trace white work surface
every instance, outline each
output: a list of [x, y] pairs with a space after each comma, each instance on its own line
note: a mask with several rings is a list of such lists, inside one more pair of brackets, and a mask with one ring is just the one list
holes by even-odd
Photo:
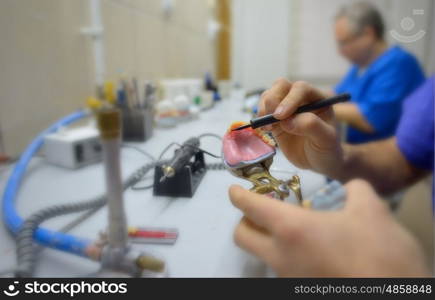
[[[170, 277], [233, 277], [266, 276], [270, 273], [261, 262], [237, 247], [233, 241], [233, 231], [241, 216], [240, 211], [233, 207], [228, 196], [228, 187], [232, 184], [239, 184], [249, 189], [249, 182], [233, 176], [226, 170], [209, 170], [192, 198], [153, 197], [151, 189], [143, 191], [128, 190], [123, 194], [129, 226], [148, 226], [178, 228], [179, 232], [178, 241], [173, 245], [155, 245], [133, 244], [139, 249], [150, 252], [165, 259]], [[44, 163], [44, 159], [36, 157], [32, 160], [20, 190], [16, 205], [21, 216], [26, 217], [37, 210], [54, 204], [67, 203], [85, 200], [104, 193], [104, 180], [103, 167], [101, 163], [74, 170], [64, 169]], [[209, 132], [223, 135], [231, 122], [239, 120], [249, 120], [249, 115], [241, 111], [241, 103], [230, 100], [224, 100], [211, 109], [200, 114], [199, 119], [182, 123], [171, 129], [155, 129], [152, 138], [143, 144], [133, 144], [157, 157], [170, 142], [182, 143], [190, 137]], [[35, 275], [42, 277], [52, 276], [57, 277], [86, 276], [98, 270], [98, 264], [92, 261], [50, 249], [45, 249], [40, 253]], [[300, 175], [303, 195], [308, 196], [324, 184], [324, 177], [310, 171], [297, 170], [278, 151], [272, 166], [272, 174], [279, 178], [286, 179], [290, 178], [292, 174], [275, 171], [277, 169]], [[83, 237], [94, 239], [107, 225], [107, 211], [105, 207], [73, 229], [70, 233]], [[1, 219], [0, 234], [0, 272], [15, 267], [15, 243], [5, 228]], [[123, 179], [149, 160], [135, 149], [123, 148], [121, 157]], [[214, 137], [204, 137], [201, 141], [201, 148], [220, 155], [221, 143]], [[44, 227], [57, 230], [76, 217], [75, 214], [57, 218], [44, 223]], [[2, 195], [10, 170], [0, 170], [0, 188]], [[152, 182], [152, 171], [142, 184], [146, 185]], [[206, 156], [206, 162], [220, 162], [220, 160]], [[175, 149], [171, 149], [164, 157], [169, 158]]]

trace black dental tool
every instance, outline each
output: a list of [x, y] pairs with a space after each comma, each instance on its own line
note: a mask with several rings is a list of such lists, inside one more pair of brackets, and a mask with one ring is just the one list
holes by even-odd
[[158, 196], [181, 197], [192, 197], [200, 183], [206, 172], [206, 168], [204, 156], [205, 151], [200, 148], [200, 141], [199, 137], [192, 137], [183, 143], [175, 152], [171, 160], [155, 167], [153, 190], [153, 195]]
[[[299, 107], [294, 113], [295, 114], [312, 111], [315, 110], [330, 106], [337, 103], [349, 101], [351, 99], [351, 95], [347, 93], [344, 93], [319, 101], [305, 105]], [[251, 123], [236, 128], [231, 131], [241, 130], [250, 127], [254, 129], [281, 121], [272, 116], [274, 114], [269, 114], [261, 117], [255, 118], [249, 121]]]
[[163, 167], [163, 175], [159, 181], [162, 182], [168, 178], [172, 177], [187, 164], [190, 160], [199, 150], [199, 145], [200, 143], [199, 138], [194, 137], [189, 139], [183, 143], [182, 147], [176, 150], [173, 157], [168, 164]]

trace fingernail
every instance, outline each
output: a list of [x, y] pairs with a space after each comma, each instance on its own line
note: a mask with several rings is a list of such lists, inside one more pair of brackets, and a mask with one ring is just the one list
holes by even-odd
[[284, 107], [280, 106], [278, 106], [274, 112], [273, 115], [279, 116], [283, 113], [284, 109]]

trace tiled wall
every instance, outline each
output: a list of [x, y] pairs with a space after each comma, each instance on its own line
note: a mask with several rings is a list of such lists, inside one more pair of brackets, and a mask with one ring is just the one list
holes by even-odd
[[[87, 96], [93, 95], [95, 88], [92, 43], [90, 38], [82, 35], [80, 29], [90, 24], [90, 4], [88, 0], [0, 0], [0, 128], [5, 148], [8, 154], [15, 155], [22, 151], [32, 137], [55, 120], [83, 105]], [[136, 76], [140, 79], [157, 79], [165, 77], [200, 77], [207, 71], [214, 72], [214, 44], [207, 34], [207, 22], [213, 11], [213, 1], [197, 0], [168, 1], [158, 0], [101, 0], [105, 45], [106, 78], [116, 80], [121, 72]], [[172, 13], [168, 15], [163, 13], [162, 6], [163, 2], [170, 2], [174, 4]]]
[[187, 0], [171, 1], [174, 5], [172, 13], [166, 16], [162, 11], [162, 0], [107, 0], [102, 2], [103, 17], [107, 33], [106, 38], [107, 52], [106, 50], [107, 72], [109, 76], [116, 76], [120, 69], [130, 74], [135, 74], [140, 77], [155, 79], [166, 77], [192, 77], [202, 76], [205, 71], [213, 71], [213, 54], [214, 50], [213, 43], [207, 35], [207, 23], [212, 13], [212, 1], [196, 0]]

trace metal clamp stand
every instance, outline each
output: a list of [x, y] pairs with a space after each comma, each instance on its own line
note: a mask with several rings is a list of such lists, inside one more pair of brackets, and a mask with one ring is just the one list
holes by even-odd
[[100, 259], [102, 267], [97, 276], [129, 276], [142, 276], [149, 274], [148, 276], [157, 276], [165, 273], [165, 265], [163, 261], [143, 252], [135, 250], [128, 241], [128, 234], [127, 223], [123, 200], [123, 191], [121, 177], [120, 154], [121, 132], [121, 118], [119, 109], [109, 108], [102, 108], [97, 114], [97, 119], [101, 137], [105, 169], [108, 210], [108, 227], [107, 238], [101, 240], [102, 251]]

